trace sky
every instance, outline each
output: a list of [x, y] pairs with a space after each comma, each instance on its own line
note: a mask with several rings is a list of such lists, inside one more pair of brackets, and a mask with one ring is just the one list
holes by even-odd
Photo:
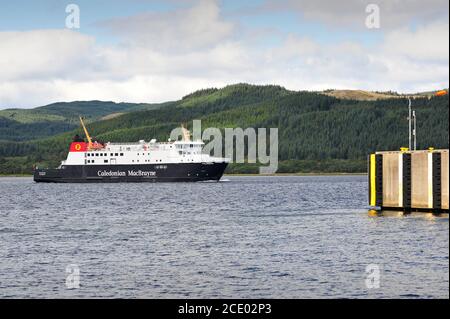
[[[152, 103], [176, 100], [196, 90], [238, 83], [265, 84], [277, 84], [292, 90], [357, 89], [409, 93], [449, 88], [449, 2], [445, 0], [211, 0], [67, 0], [0, 0], [0, 108], [29, 108], [61, 101], [94, 100]], [[79, 25], [75, 24], [74, 11], [66, 10], [73, 3], [79, 10]]]

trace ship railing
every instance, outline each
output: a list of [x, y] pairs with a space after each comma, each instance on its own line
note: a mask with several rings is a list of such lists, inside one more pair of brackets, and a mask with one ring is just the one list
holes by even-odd
[[142, 145], [142, 144], [137, 142], [135, 143], [113, 143], [109, 142], [108, 141], [107, 146], [122, 145], [122, 146], [125, 145], [134, 145], [132, 146], [138, 145]]
[[162, 144], [166, 145], [173, 144], [173, 142], [158, 142], [152, 143], [148, 142], [142, 143], [135, 142], [137, 143], [113, 143], [109, 142], [108, 144], [107, 142], [107, 146], [113, 146], [117, 145], [121, 146], [128, 145], [132, 146], [149, 145], [158, 145]]

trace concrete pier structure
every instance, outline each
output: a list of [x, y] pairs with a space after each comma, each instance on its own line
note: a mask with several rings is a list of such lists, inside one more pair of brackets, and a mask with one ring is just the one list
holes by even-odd
[[369, 205], [373, 207], [378, 207], [384, 209], [393, 209], [407, 211], [449, 212], [449, 154], [448, 150], [436, 150], [432, 149], [420, 151], [409, 151], [405, 149], [401, 151], [395, 151], [379, 152], [370, 155], [368, 160], [369, 190]]

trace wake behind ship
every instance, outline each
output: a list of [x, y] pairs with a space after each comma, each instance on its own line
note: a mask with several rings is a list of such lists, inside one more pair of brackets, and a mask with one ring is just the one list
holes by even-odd
[[92, 140], [81, 118], [81, 123], [87, 138], [87, 142], [76, 135], [70, 146], [69, 153], [66, 160], [61, 162], [60, 167], [53, 169], [43, 169], [35, 168], [34, 173], [34, 182], [72, 183], [105, 182], [185, 182], [208, 181], [219, 181], [228, 165], [229, 159], [212, 157], [208, 154], [203, 154], [202, 150], [204, 143], [200, 141], [191, 141], [189, 131], [183, 128], [183, 141], [158, 142], [153, 138], [149, 143], [142, 140], [137, 143], [103, 143]]

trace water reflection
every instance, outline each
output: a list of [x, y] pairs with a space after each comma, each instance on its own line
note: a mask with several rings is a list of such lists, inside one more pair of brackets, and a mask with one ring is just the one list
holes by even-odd
[[412, 217], [428, 219], [432, 220], [438, 218], [449, 218], [449, 213], [445, 212], [431, 212], [433, 211], [427, 212], [411, 212], [392, 210], [379, 210], [372, 209], [368, 210], [368, 216], [371, 217], [392, 217], [396, 218], [407, 217]]

